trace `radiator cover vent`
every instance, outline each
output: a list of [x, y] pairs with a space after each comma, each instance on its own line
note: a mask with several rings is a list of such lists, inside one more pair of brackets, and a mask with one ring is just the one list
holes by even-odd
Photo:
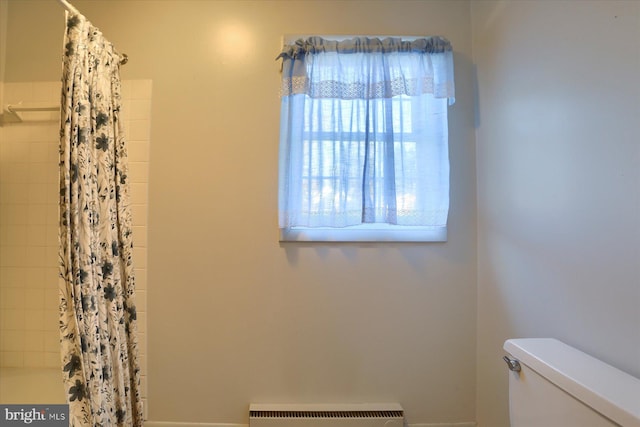
[[392, 404], [296, 404], [251, 404], [249, 409], [250, 417], [249, 427], [334, 427], [338, 426], [361, 427], [402, 427], [404, 423], [404, 412], [400, 404]]
[[250, 417], [257, 418], [378, 418], [382, 417], [387, 418], [392, 418], [403, 417], [403, 411], [391, 411], [387, 410], [377, 411], [359, 411], [357, 410], [345, 411], [257, 411], [250, 411]]

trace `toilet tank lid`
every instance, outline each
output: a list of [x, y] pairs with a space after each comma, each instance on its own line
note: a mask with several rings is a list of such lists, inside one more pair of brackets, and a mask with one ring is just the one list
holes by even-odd
[[640, 380], [591, 356], [555, 339], [547, 338], [508, 339], [504, 344], [504, 350], [528, 367], [576, 398], [622, 426], [640, 426]]

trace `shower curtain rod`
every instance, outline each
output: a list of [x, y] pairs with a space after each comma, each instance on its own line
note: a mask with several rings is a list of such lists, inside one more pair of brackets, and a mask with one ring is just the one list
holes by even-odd
[[[77, 9], [66, 0], [57, 0], [66, 10], [74, 14], [81, 15], [82, 15], [79, 11], [78, 9]], [[120, 64], [123, 65], [127, 63], [128, 62], [128, 58], [127, 54], [123, 53], [122, 52], [121, 57]]]
[[58, 0], [58, 2], [70, 12], [76, 14], [80, 14], [80, 12], [66, 0]]

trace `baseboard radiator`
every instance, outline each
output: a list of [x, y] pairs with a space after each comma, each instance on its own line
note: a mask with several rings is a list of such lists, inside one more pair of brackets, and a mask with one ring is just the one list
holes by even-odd
[[404, 427], [404, 412], [400, 404], [393, 404], [305, 404], [251, 404], [249, 410], [250, 414], [249, 421], [249, 427]]

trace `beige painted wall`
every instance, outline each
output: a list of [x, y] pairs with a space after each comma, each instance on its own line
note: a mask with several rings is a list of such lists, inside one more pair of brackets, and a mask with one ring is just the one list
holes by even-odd
[[[305, 402], [398, 401], [405, 407], [409, 423], [474, 421], [475, 417], [476, 281], [476, 215], [470, 8], [468, 1], [224, 1], [78, 0], [74, 2], [131, 60], [123, 69], [123, 79], [153, 79], [149, 201], [148, 298], [149, 419], [156, 421], [246, 423], [249, 402]], [[277, 240], [277, 169], [279, 64], [275, 61], [283, 33], [444, 35], [452, 41], [456, 54], [457, 103], [450, 109], [451, 171], [451, 207], [449, 241], [443, 244], [279, 244]], [[53, 0], [9, 0], [6, 81], [49, 81], [59, 76], [63, 26], [62, 10]]]
[[640, 378], [640, 84], [640, 1], [472, 1], [473, 49], [478, 76], [479, 96], [477, 144], [478, 184], [478, 420], [481, 427], [508, 427], [507, 370], [501, 359], [503, 340], [512, 337], [555, 337]]
[[0, 106], [4, 105], [4, 83], [6, 64], [6, 49], [7, 39], [6, 35], [7, 31], [8, 4], [8, 0], [0, 0]]

